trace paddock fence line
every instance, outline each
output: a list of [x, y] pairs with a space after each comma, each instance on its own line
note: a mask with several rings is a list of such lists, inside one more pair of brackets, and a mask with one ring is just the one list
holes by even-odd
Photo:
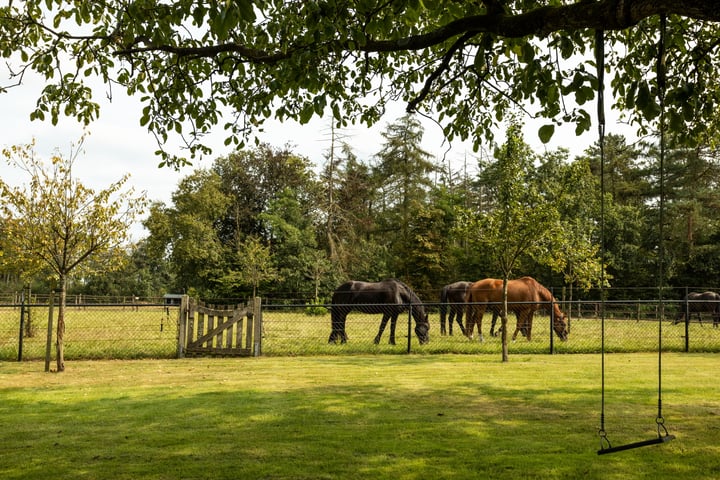
[[[116, 359], [173, 358], [177, 357], [177, 346], [179, 306], [148, 302], [144, 303], [115, 303], [67, 304], [65, 315], [64, 355], [66, 359]], [[42, 303], [0, 304], [0, 361], [29, 360], [45, 359], [48, 343], [48, 332], [51, 336], [51, 356], [55, 356], [56, 331], [58, 304]]]
[[[483, 341], [475, 328], [473, 339], [466, 337], [455, 319], [452, 330], [449, 325], [450, 318], [446, 318], [446, 334], [442, 336], [440, 303], [422, 303], [427, 312], [430, 326], [428, 343], [421, 345], [414, 331], [415, 321], [409, 311], [400, 314], [397, 321], [395, 345], [389, 344], [390, 324], [386, 325], [378, 344], [374, 343], [379, 331], [382, 315], [351, 311], [347, 316], [345, 327], [347, 335], [347, 343], [329, 342], [332, 329], [331, 305], [277, 305], [269, 304], [263, 305], [263, 354], [269, 355], [357, 354], [364, 353], [500, 353], [502, 348], [500, 337], [489, 334], [493, 315], [487, 310], [481, 324]], [[658, 350], [658, 319], [662, 320], [662, 351], [687, 352], [720, 352], [720, 329], [711, 314], [685, 316], [676, 324], [677, 316], [689, 307], [686, 301], [628, 300], [626, 301], [605, 301], [605, 352], [650, 352]], [[544, 354], [597, 353], [601, 352], [601, 301], [573, 301], [561, 303], [561, 308], [567, 317], [569, 331], [567, 341], [560, 340], [552, 327], [553, 321], [549, 302], [534, 314], [531, 340], [527, 340], [519, 332], [516, 341], [510, 340], [516, 328], [516, 315], [510, 312], [507, 323], [510, 353]], [[463, 326], [466, 317], [463, 313]], [[460, 307], [464, 304], [452, 304]]]
[[[455, 319], [451, 336], [449, 326], [445, 335], [441, 334], [440, 303], [423, 303], [430, 326], [428, 343], [420, 344], [415, 331], [415, 321], [407, 310], [399, 314], [397, 322], [395, 346], [389, 343], [390, 323], [378, 343], [374, 343], [383, 315], [350, 311], [346, 320], [347, 343], [328, 343], [332, 327], [330, 305], [298, 304], [265, 304], [255, 316], [260, 322], [253, 322], [252, 354], [279, 356], [302, 355], [391, 354], [416, 354], [453, 353], [464, 354], [501, 353], [501, 339], [490, 335], [491, 313], [486, 312], [481, 323], [483, 341], [479, 340], [476, 328], [473, 339], [466, 337]], [[180, 328], [181, 306], [148, 303], [68, 304], [66, 312], [65, 355], [66, 360], [88, 359], [175, 358], [183, 354], [179, 346], [187, 343], [187, 330]], [[656, 300], [604, 301], [606, 330], [605, 347], [606, 352], [656, 352], [658, 345], [658, 319], [662, 320], [662, 351], [685, 352], [720, 352], [720, 320], [713, 312], [693, 312], [691, 302], [666, 300], [661, 304]], [[550, 309], [541, 309], [534, 314], [531, 341], [519, 334], [515, 342], [509, 341], [509, 353], [544, 354], [600, 353], [601, 349], [600, 301], [561, 302], [560, 307], [568, 318], [568, 339], [563, 342], [553, 333]], [[17, 361], [21, 339], [23, 360], [45, 359], [49, 304], [28, 303], [22, 335], [20, 330], [21, 304], [0, 304], [0, 361]], [[516, 326], [516, 316], [511, 312], [508, 318], [508, 336], [512, 336]], [[247, 348], [247, 319], [242, 329], [242, 348]], [[212, 334], [211, 348], [218, 348], [218, 331]], [[223, 331], [222, 347], [227, 346], [228, 336]], [[216, 350], [215, 355], [223, 355], [222, 350]]]

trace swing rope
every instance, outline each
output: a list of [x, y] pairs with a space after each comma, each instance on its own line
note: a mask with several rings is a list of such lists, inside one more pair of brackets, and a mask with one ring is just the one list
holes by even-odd
[[604, 150], [605, 138], [604, 93], [604, 61], [605, 57], [604, 50], [604, 30], [596, 30], [595, 37], [595, 52], [598, 84], [597, 99], [597, 108], [600, 163], [601, 202], [600, 223], [601, 262], [600, 281], [600, 298], [601, 338], [601, 409], [599, 433], [601, 446], [601, 450], [611, 447], [605, 428], [605, 325], [605, 241], [605, 154]]
[[601, 167], [601, 277], [601, 372], [601, 409], [599, 434], [600, 440], [600, 448], [598, 455], [617, 452], [666, 442], [675, 438], [667, 430], [662, 412], [662, 321], [664, 317], [663, 287], [664, 281], [664, 243], [665, 187], [664, 183], [665, 157], [665, 53], [666, 17], [663, 13], [660, 18], [660, 38], [658, 47], [657, 74], [658, 97], [660, 109], [659, 130], [660, 154], [659, 165], [660, 187], [659, 214], [659, 231], [658, 292], [659, 304], [658, 329], [658, 407], [656, 419], [657, 437], [652, 439], [613, 447], [608, 438], [605, 428], [605, 289], [604, 267], [605, 263], [604, 199], [605, 195], [604, 174], [605, 157], [604, 152], [605, 130], [604, 105], [604, 31], [598, 30], [595, 37], [595, 52], [598, 80], [598, 124]]
[[665, 204], [665, 109], [666, 72], [665, 55], [666, 15], [662, 14], [660, 18], [660, 37], [658, 49], [658, 56], [656, 68], [657, 74], [658, 94], [660, 110], [660, 136], [659, 140], [660, 144], [659, 174], [660, 180], [659, 219], [659, 281], [659, 306], [660, 310], [658, 324], [658, 411], [656, 419], [659, 438], [663, 430], [665, 436], [669, 436], [664, 424], [664, 418], [662, 414], [662, 320], [664, 316], [663, 285], [665, 273], [664, 266], [665, 240], [664, 242]]

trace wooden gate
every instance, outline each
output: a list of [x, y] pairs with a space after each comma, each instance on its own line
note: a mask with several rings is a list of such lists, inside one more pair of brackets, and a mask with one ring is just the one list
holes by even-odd
[[255, 298], [246, 305], [228, 306], [217, 306], [207, 305], [185, 296], [181, 303], [180, 316], [178, 332], [178, 357], [193, 356], [261, 356], [262, 322], [262, 315], [260, 307], [260, 298]]

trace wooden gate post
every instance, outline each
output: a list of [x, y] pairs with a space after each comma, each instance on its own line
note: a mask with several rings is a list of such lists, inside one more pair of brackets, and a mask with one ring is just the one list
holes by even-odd
[[252, 303], [252, 312], [254, 328], [253, 337], [254, 345], [253, 356], [257, 357], [262, 355], [262, 335], [263, 329], [262, 322], [261, 297], [254, 297]]
[[177, 342], [177, 358], [184, 358], [185, 353], [187, 322], [189, 306], [189, 296], [184, 294], [181, 298], [181, 302], [179, 310], [177, 323], [178, 327]]

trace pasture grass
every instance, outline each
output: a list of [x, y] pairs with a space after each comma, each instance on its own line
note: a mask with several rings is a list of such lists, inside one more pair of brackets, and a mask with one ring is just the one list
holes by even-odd
[[[41, 362], [0, 362], [0, 477], [7, 480], [57, 478], [90, 479], [339, 479], [629, 479], [696, 479], [720, 477], [720, 388], [717, 381], [717, 354], [663, 354], [664, 413], [667, 427], [678, 439], [664, 444], [599, 457], [600, 356], [595, 354], [561, 355], [514, 355], [504, 365], [496, 355], [367, 355], [70, 362], [64, 374], [44, 374]], [[657, 354], [610, 354], [606, 356], [606, 430], [613, 445], [655, 437]]]

